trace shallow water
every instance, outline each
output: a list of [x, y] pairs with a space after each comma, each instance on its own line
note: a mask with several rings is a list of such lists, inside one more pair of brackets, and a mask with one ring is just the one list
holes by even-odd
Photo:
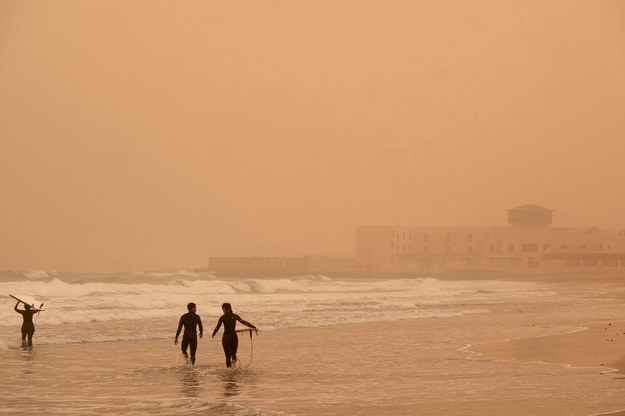
[[[206, 336], [200, 340], [196, 367], [186, 365], [173, 341], [178, 316], [143, 319], [122, 312], [117, 320], [108, 315], [87, 320], [40, 316], [33, 349], [19, 347], [19, 323], [9, 313], [2, 328], [4, 347], [0, 349], [0, 390], [4, 399], [0, 413], [93, 415], [110, 414], [139, 415], [323, 415], [589, 415], [618, 409], [621, 404], [622, 380], [597, 368], [581, 368], [490, 359], [469, 352], [467, 345], [577, 330], [585, 322], [612, 318], [614, 311], [597, 306], [611, 304], [609, 299], [598, 300], [585, 291], [560, 291], [557, 287], [505, 282], [454, 282], [426, 281], [431, 293], [426, 294], [420, 281], [363, 281], [314, 283], [316, 278], [303, 279], [308, 294], [267, 290], [231, 296], [232, 303], [245, 305], [243, 317], [267, 329], [251, 339], [246, 335], [240, 336], [239, 358], [246, 367], [234, 372], [225, 368], [219, 337], [209, 338], [217, 315], [203, 314]], [[147, 305], [148, 290], [165, 291], [161, 288], [125, 284], [124, 291], [136, 292]], [[337, 304], [323, 297], [323, 293], [333, 292], [350, 293], [348, 304]], [[99, 303], [106, 306], [114, 301], [115, 284], [106, 283]], [[378, 305], [398, 296], [400, 307], [383, 310]], [[292, 285], [298, 278], [290, 282], [266, 281], [263, 287]], [[289, 306], [287, 298], [296, 295], [306, 301]], [[72, 289], [85, 297], [90, 284]], [[415, 309], [427, 309], [429, 314], [407, 310], [409, 300]], [[58, 304], [71, 306], [71, 298], [61, 298]], [[280, 313], [280, 306], [288, 305], [288, 313]], [[423, 296], [415, 297], [414, 291], [420, 290]], [[46, 300], [54, 305], [54, 296]]]

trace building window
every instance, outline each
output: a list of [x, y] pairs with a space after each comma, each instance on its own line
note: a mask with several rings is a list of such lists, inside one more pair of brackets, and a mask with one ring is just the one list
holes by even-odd
[[489, 252], [493, 253], [494, 251], [495, 253], [495, 246], [494, 244], [490, 244], [489, 247]]
[[468, 246], [468, 254], [472, 254], [473, 252], [473, 248], [472, 246]]
[[468, 233], [467, 238], [469, 239], [466, 241], [471, 242], [473, 241], [473, 235], [472, 233]]
[[585, 249], [588, 247], [585, 245], [580, 245], [579, 248], [581, 249]]
[[448, 233], [446, 235], [446, 242], [449, 243], [451, 242], [451, 235], [452, 234]]
[[484, 242], [479, 240], [477, 249], [478, 253], [483, 253], [484, 251]]
[[446, 254], [451, 254], [451, 247], [448, 245], [446, 248]]
[[577, 259], [566, 259], [565, 262], [565, 266], [568, 267], [580, 267], [581, 263], [581, 260]]
[[391, 238], [393, 238], [395, 234], [394, 230], [391, 230]]
[[423, 251], [426, 255], [428, 252], [428, 246], [423, 246]]
[[560, 245], [560, 249], [566, 249], [569, 247], [566, 245]]
[[390, 245], [391, 249], [394, 249], [395, 245], [394, 242], [391, 242]]
[[514, 244], [509, 244], [508, 247], [508, 252], [512, 253], [513, 251], [514, 253]]
[[543, 251], [547, 251], [549, 249], [550, 245], [551, 244], [543, 244]]
[[599, 261], [596, 259], [585, 259], [583, 262], [583, 266], [586, 267], [598, 267], [599, 265]]
[[525, 252], [537, 252], [538, 250], [538, 244], [532, 243], [526, 243], [522, 244], [522, 251]]
[[605, 259], [603, 260], [602, 261], [602, 266], [607, 267], [618, 267], [618, 260], [614, 259]]

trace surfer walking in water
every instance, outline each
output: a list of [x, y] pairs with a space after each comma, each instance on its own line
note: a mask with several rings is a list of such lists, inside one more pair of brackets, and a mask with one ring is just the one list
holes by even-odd
[[[33, 321], [33, 315], [41, 311], [40, 309], [36, 309], [25, 303], [24, 304], [24, 310], [17, 309], [21, 301], [18, 301], [15, 306], [14, 309], [17, 313], [21, 314], [23, 319], [23, 323], [21, 328], [22, 338], [22, 346], [28, 345], [30, 348], [32, 345], [32, 338], [35, 331], [35, 327]], [[26, 345], [26, 340], [27, 336], [29, 338]]]
[[178, 337], [184, 325], [184, 332], [181, 347], [182, 352], [186, 359], [188, 360], [187, 348], [190, 347], [190, 360], [191, 364], [194, 364], [197, 350], [197, 336], [196, 327], [199, 327], [199, 337], [202, 338], [203, 334], [203, 328], [200, 316], [196, 314], [196, 304], [191, 302], [187, 305], [188, 313], [181, 315], [175, 338], [174, 344], [178, 345]]
[[224, 327], [224, 331], [222, 339], [222, 344], [226, 359], [226, 366], [229, 367], [236, 366], [237, 359], [236, 355], [238, 347], [238, 337], [235, 329], [237, 320], [244, 325], [257, 331], [257, 328], [252, 324], [244, 320], [238, 315], [233, 312], [230, 303], [224, 303], [221, 310], [225, 313], [220, 317], [212, 335], [213, 339], [223, 323]]

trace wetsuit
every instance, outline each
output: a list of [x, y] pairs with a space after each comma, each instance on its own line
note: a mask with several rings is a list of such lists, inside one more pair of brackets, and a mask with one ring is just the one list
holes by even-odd
[[237, 360], [236, 355], [238, 347], [238, 337], [235, 331], [236, 321], [238, 321], [251, 328], [256, 329], [256, 327], [250, 323], [244, 320], [238, 315], [231, 312], [227, 312], [219, 318], [218, 323], [213, 332], [213, 336], [218, 332], [222, 324], [224, 325], [224, 333], [222, 339], [222, 344], [226, 359], [226, 366], [231, 368], [232, 360]]
[[187, 348], [190, 346], [191, 363], [194, 364], [197, 347], [197, 340], [196, 325], [199, 329], [202, 336], [203, 332], [203, 327], [199, 315], [189, 312], [181, 316], [176, 334], [176, 339], [177, 339], [184, 325], [184, 332], [181, 347], [183, 353], [187, 358]]
[[28, 337], [28, 346], [32, 346], [32, 338], [35, 331], [34, 323], [32, 318], [34, 314], [39, 312], [39, 310], [34, 309], [26, 310], [20, 310], [15, 307], [15, 311], [21, 314], [23, 318], [23, 323], [21, 328], [22, 338], [22, 344], [26, 344], [26, 337]]

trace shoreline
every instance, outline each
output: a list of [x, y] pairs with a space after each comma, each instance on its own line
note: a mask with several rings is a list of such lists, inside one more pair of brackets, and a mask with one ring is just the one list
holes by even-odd
[[[625, 381], [625, 320], [594, 324], [567, 333], [525, 338], [511, 339], [496, 343], [479, 344], [466, 346], [466, 350], [480, 355], [481, 359], [516, 361], [522, 363], [532, 362], [547, 365], [557, 365], [574, 368], [587, 369], [595, 369], [598, 374], [610, 376]], [[625, 416], [625, 403], [622, 409], [613, 412], [588, 414], [588, 416]]]
[[[188, 384], [202, 394], [195, 405], [204, 407], [207, 403], [234, 404], [305, 416], [324, 414], [351, 416], [419, 414], [425, 416], [455, 415], [462, 416], [507, 414], [511, 416], [567, 414], [573, 416], [625, 416], [620, 395], [625, 363], [625, 283], [611, 279], [571, 279], [564, 281], [532, 281], [537, 286], [518, 298], [494, 297], [489, 293], [461, 306], [483, 312], [413, 319], [396, 319], [359, 323], [339, 321], [335, 324], [263, 330], [261, 321], [259, 336], [252, 340], [240, 335], [239, 356], [243, 363], [252, 363], [249, 373], [242, 373], [233, 390], [231, 374], [225, 370], [220, 339], [210, 339], [207, 331], [198, 346], [198, 364], [191, 373], [194, 377], [187, 383], [187, 367], [181, 366], [179, 347], [173, 345], [173, 335], [162, 338], [97, 341], [82, 343], [36, 345], [32, 352], [0, 350], [3, 359], [11, 360], [16, 376], [29, 363], [55, 370], [41, 380], [56, 380], [64, 370], [73, 373], [72, 365], [87, 360], [97, 365], [86, 374], [79, 392], [98, 387], [109, 394], [118, 393], [115, 378], [120, 374], [150, 399], [145, 403], [156, 403], [162, 394], [175, 403], [186, 400], [178, 391], [187, 391]], [[55, 398], [74, 393], [46, 382], [42, 401], [56, 407]], [[125, 335], [119, 324], [97, 323], [85, 325], [112, 336]], [[159, 318], [148, 326], [161, 334], [175, 328], [176, 319]], [[72, 333], [71, 323], [36, 333], [43, 336], [61, 330]], [[141, 387], [142, 383], [153, 383], [152, 376], [160, 380], [151, 390]], [[373, 310], [367, 311], [363, 319], [383, 318]], [[86, 403], [90, 406], [100, 406], [95, 396]], [[136, 324], [133, 319], [126, 324], [131, 331]], [[120, 400], [131, 403], [121, 391]], [[253, 310], [246, 310], [246, 316], [254, 317]], [[142, 351], [138, 357], [127, 351]], [[306, 325], [306, 316], [300, 323]]]
[[625, 374], [625, 320], [612, 322], [605, 324], [593, 324], [583, 328], [560, 334], [548, 335], [535, 337], [511, 339], [496, 343], [490, 343], [471, 345], [467, 346], [467, 350], [477, 353], [486, 358], [508, 360], [514, 360], [522, 362], [536, 362], [550, 364], [567, 365], [573, 367], [603, 369], [602, 373], [611, 372]]

